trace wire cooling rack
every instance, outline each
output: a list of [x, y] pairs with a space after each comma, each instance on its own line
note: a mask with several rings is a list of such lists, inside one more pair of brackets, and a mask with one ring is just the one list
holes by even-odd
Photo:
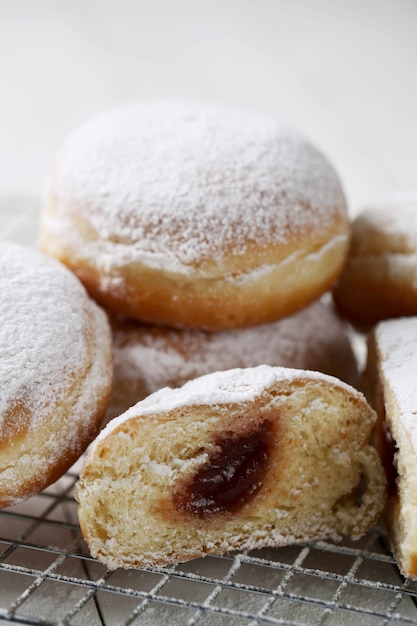
[[[43, 492], [20, 504], [0, 511], [0, 624], [99, 626], [147, 625], [152, 626], [229, 626], [275, 624], [294, 626], [354, 626], [417, 625], [417, 581], [403, 580], [390, 551], [383, 528], [376, 527], [358, 542], [347, 541], [337, 545], [325, 542], [230, 554], [222, 557], [211, 556], [166, 568], [122, 570], [111, 572], [90, 556], [80, 531], [73, 491], [82, 463], [82, 458], [64, 477]], [[36, 203], [27, 198], [0, 198], [0, 237], [28, 245], [34, 245], [38, 224]]]
[[218, 557], [210, 556], [172, 567], [110, 571], [91, 557], [80, 533], [72, 490], [79, 474], [76, 467], [47, 490], [25, 502], [0, 512], [0, 623], [89, 625], [192, 625], [201, 626], [277, 624], [338, 626], [342, 624], [368, 626], [391, 624], [417, 624], [417, 583], [403, 580], [387, 547], [385, 533], [376, 527], [358, 542], [347, 542], [336, 545], [326, 542], [275, 549], [264, 549]]

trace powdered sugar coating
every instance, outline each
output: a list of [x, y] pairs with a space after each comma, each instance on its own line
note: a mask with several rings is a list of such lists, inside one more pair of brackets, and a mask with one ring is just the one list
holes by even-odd
[[362, 227], [364, 226], [377, 232], [384, 233], [391, 241], [400, 240], [402, 245], [405, 246], [404, 252], [407, 251], [416, 253], [417, 243], [417, 192], [407, 194], [397, 195], [373, 206], [369, 207], [360, 214], [358, 220]]
[[[150, 327], [128, 323], [117, 324], [113, 326], [115, 405], [119, 400], [118, 386], [124, 389], [127, 382], [132, 392], [136, 390], [136, 400], [165, 386], [178, 386], [192, 378], [218, 370], [267, 364], [322, 371], [336, 376], [351, 383], [356, 382], [357, 370], [354, 356], [342, 322], [322, 301], [318, 301], [298, 313], [277, 322], [245, 329], [213, 333]], [[114, 406], [114, 413], [121, 412], [118, 406]]]
[[[35, 428], [37, 423], [48, 408], [60, 402], [73, 381], [75, 373], [84, 366], [88, 358], [85, 338], [85, 309], [87, 298], [85, 290], [76, 278], [61, 264], [34, 251], [14, 244], [3, 242], [0, 246], [0, 375], [2, 393], [0, 399], [0, 434], [7, 411], [22, 401], [31, 413], [31, 427]], [[19, 426], [17, 422], [14, 426], [17, 433]]]
[[[55, 198], [54, 210], [44, 217], [50, 232], [59, 231], [60, 237], [72, 239], [73, 245], [85, 246], [84, 254], [94, 257], [104, 273], [116, 266], [136, 261], [158, 268], [168, 268], [172, 271], [186, 272], [188, 267], [231, 253], [244, 254], [248, 245], [267, 246], [272, 242], [285, 245], [291, 235], [307, 236], [313, 224], [329, 224], [346, 212], [344, 197], [337, 176], [326, 159], [296, 132], [269, 118], [233, 110], [224, 107], [191, 102], [160, 102], [134, 104], [99, 115], [74, 132], [63, 147], [50, 181], [50, 195]], [[83, 230], [88, 233], [88, 246], [77, 234], [72, 222], [75, 209], [83, 213]]]
[[375, 330], [375, 338], [380, 357], [380, 369], [384, 380], [384, 384], [389, 387], [395, 399], [398, 412], [398, 417], [409, 434], [415, 450], [417, 450], [417, 396], [416, 392], [417, 370], [417, 317], [410, 317], [384, 321], [378, 324]]
[[127, 421], [139, 416], [151, 416], [158, 413], [174, 411], [182, 407], [199, 405], [214, 406], [243, 403], [252, 401], [267, 389], [280, 381], [291, 382], [297, 380], [313, 381], [322, 380], [329, 382], [336, 387], [348, 390], [352, 397], [364, 399], [362, 394], [354, 388], [336, 378], [319, 372], [281, 367], [275, 367], [263, 364], [256, 367], [248, 368], [237, 368], [224, 371], [218, 371], [190, 380], [181, 387], [174, 389], [167, 387], [157, 391], [135, 405], [119, 416], [110, 421], [95, 440], [89, 450], [89, 454], [93, 455], [96, 447], [107, 435]]

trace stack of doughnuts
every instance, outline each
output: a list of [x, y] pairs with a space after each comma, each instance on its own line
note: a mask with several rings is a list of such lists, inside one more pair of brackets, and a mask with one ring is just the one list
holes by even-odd
[[[297, 132], [270, 118], [195, 102], [164, 101], [129, 105], [97, 116], [74, 132], [62, 147], [50, 175], [41, 218], [40, 248], [72, 270], [110, 317], [113, 332], [114, 368], [113, 395], [108, 418], [130, 409], [109, 423], [89, 456], [77, 491], [82, 529], [93, 553], [111, 567], [163, 563], [254, 545], [281, 545], [297, 539], [339, 538], [344, 532], [359, 537], [375, 520], [383, 507], [384, 478], [380, 462], [368, 446], [375, 415], [361, 394], [338, 379], [354, 384], [357, 373], [355, 358], [343, 323], [322, 297], [337, 284], [349, 251], [350, 225], [344, 196], [338, 177], [327, 159]], [[110, 510], [123, 509], [123, 519], [131, 519], [125, 503], [135, 506], [137, 497], [147, 503], [154, 541], [170, 546], [164, 528], [177, 532], [187, 519], [188, 536], [195, 531], [187, 551], [180, 541], [173, 553], [165, 550], [152, 560], [152, 540], [141, 557], [142, 544], [135, 543], [136, 526], [109, 523]], [[123, 463], [126, 492], [114, 485], [114, 458], [107, 453], [114, 443], [117, 457], [125, 447]], [[219, 493], [207, 495], [220, 478], [236, 505], [217, 508]], [[303, 485], [309, 484], [327, 462], [317, 498], [307, 499]], [[244, 534], [248, 516], [265, 520]], [[271, 478], [281, 472], [287, 479], [286, 491]], [[136, 440], [145, 437], [142, 457], [136, 456]], [[204, 508], [212, 496], [216, 502], [214, 516]], [[289, 456], [306, 453], [301, 466]], [[164, 518], [172, 511], [174, 528]], [[312, 449], [321, 436], [324, 446]], [[99, 484], [105, 485], [105, 493], [96, 492]], [[266, 512], [273, 505], [273, 517]]]
[[351, 243], [347, 263], [333, 294], [335, 304], [342, 315], [367, 336], [367, 360], [360, 385], [379, 416], [375, 436], [376, 444], [386, 472], [388, 495], [384, 516], [393, 551], [403, 576], [417, 579], [417, 503], [415, 495], [417, 491], [417, 441], [415, 435], [415, 418], [417, 411], [417, 395], [415, 391], [415, 378], [417, 370], [417, 193], [392, 197], [364, 209], [353, 222]]
[[[62, 147], [51, 173], [41, 219], [40, 248], [69, 266], [114, 320], [115, 384], [109, 413], [111, 417], [162, 386], [183, 384], [187, 379], [216, 370], [257, 365], [261, 363], [321, 370], [353, 383], [355, 364], [343, 327], [331, 310], [325, 310], [315, 302], [334, 285], [342, 269], [348, 249], [350, 228], [345, 201], [338, 177], [324, 155], [293, 130], [269, 118], [201, 103], [163, 101], [131, 105], [99, 115], [74, 132]], [[314, 307], [289, 323], [289, 318], [314, 303]]]
[[384, 516], [393, 551], [403, 576], [417, 579], [417, 503], [415, 495], [417, 491], [417, 442], [415, 434], [415, 418], [417, 411], [417, 395], [415, 391], [415, 378], [417, 370], [417, 193], [392, 197], [365, 209], [353, 220], [351, 243], [347, 263], [333, 294], [335, 304], [342, 315], [367, 336], [367, 357], [361, 385], [377, 413], [376, 444], [386, 472], [388, 493]]

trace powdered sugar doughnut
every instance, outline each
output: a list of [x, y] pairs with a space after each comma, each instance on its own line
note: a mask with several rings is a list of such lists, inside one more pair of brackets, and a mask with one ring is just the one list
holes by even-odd
[[364, 210], [353, 222], [351, 246], [346, 266], [334, 293], [335, 302], [342, 313], [354, 322], [365, 324], [396, 317], [417, 315], [417, 194], [397, 197]]
[[417, 317], [409, 317], [382, 321], [370, 332], [368, 340], [368, 356], [365, 377], [367, 392], [378, 414], [377, 443], [386, 470], [388, 481], [388, 499], [384, 515], [390, 541], [400, 569], [404, 576], [417, 579], [417, 425], [416, 417], [417, 401], [416, 385], [417, 369]]
[[43, 250], [67, 264], [82, 280], [92, 295], [112, 312], [155, 324], [221, 330], [269, 322], [290, 314], [308, 304], [332, 286], [340, 272], [347, 249], [349, 228], [344, 197], [338, 178], [328, 161], [298, 133], [269, 118], [236, 111], [225, 107], [183, 102], [153, 102], [134, 104], [99, 115], [74, 132], [64, 144], [51, 174], [43, 210], [40, 242]]
[[83, 286], [69, 270], [56, 261], [24, 247], [7, 243], [0, 243], [0, 388], [0, 507], [11, 505], [38, 492], [61, 476], [81, 454], [97, 433], [109, 400], [112, 372], [110, 329], [105, 314], [88, 296]]
[[334, 378], [317, 373], [263, 365], [256, 368], [237, 369], [214, 373], [192, 380], [179, 389], [164, 389], [153, 394], [107, 425], [92, 445], [75, 491], [81, 528], [93, 556], [104, 562], [109, 568], [164, 565], [212, 554], [323, 539], [339, 540], [345, 535], [360, 536], [377, 520], [385, 503], [385, 477], [377, 452], [369, 443], [376, 415], [359, 392]]
[[114, 359], [114, 375], [113, 392], [107, 417], [115, 417], [151, 393], [165, 386], [178, 387], [191, 379], [211, 372], [239, 367], [251, 367], [264, 364], [321, 371], [335, 376], [352, 384], [357, 383], [357, 365], [345, 327], [332, 310], [320, 300], [301, 311], [280, 321], [245, 329], [214, 332], [148, 326], [130, 321], [112, 320]]

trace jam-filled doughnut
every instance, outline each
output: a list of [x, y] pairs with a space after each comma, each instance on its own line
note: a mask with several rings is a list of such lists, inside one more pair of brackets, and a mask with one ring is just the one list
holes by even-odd
[[343, 192], [335, 171], [323, 155], [302, 136], [273, 119], [218, 106], [192, 102], [161, 101], [131, 104], [99, 115], [74, 132], [64, 144], [51, 172], [42, 214], [40, 248], [70, 266], [97, 301], [112, 312], [152, 324], [218, 330], [251, 326], [280, 319], [309, 304], [336, 283], [347, 253], [350, 226]]
[[212, 373], [189, 382], [180, 388], [159, 390], [113, 420], [103, 429], [90, 448], [76, 491], [81, 529], [93, 556], [105, 563], [109, 568], [162, 565], [237, 549], [248, 549], [328, 538], [339, 541], [343, 535], [360, 536], [376, 521], [385, 503], [385, 476], [376, 450], [368, 444], [376, 416], [362, 395], [352, 387], [324, 374], [262, 365], [256, 368], [238, 369]]
[[401, 571], [406, 577], [417, 578], [417, 393], [416, 389], [417, 371], [417, 316], [384, 321], [379, 323], [369, 336], [368, 360], [365, 375], [367, 392], [378, 413], [377, 446], [383, 459], [388, 481], [388, 498], [385, 513], [385, 519], [393, 551]]
[[320, 371], [337, 377], [353, 385], [357, 383], [358, 374], [356, 361], [345, 326], [330, 307], [320, 300], [299, 312], [280, 321], [245, 329], [211, 332], [196, 330], [149, 326], [135, 322], [116, 320], [112, 321], [114, 362], [113, 391], [107, 417], [115, 417], [151, 393], [165, 386], [178, 387], [191, 379], [214, 371], [255, 366], [265, 364]]
[[40, 491], [60, 477], [77, 459], [97, 434], [109, 400], [112, 375], [111, 342], [110, 328], [105, 314], [91, 299], [77, 278], [65, 267], [55, 260], [19, 245], [3, 242], [0, 249], [0, 507], [11, 505]]
[[376, 205], [365, 210], [353, 221], [351, 243], [348, 259], [340, 280], [334, 291], [334, 299], [341, 312], [354, 323], [361, 325], [373, 324], [381, 320], [397, 317], [417, 315], [417, 193], [413, 195], [403, 196]]

